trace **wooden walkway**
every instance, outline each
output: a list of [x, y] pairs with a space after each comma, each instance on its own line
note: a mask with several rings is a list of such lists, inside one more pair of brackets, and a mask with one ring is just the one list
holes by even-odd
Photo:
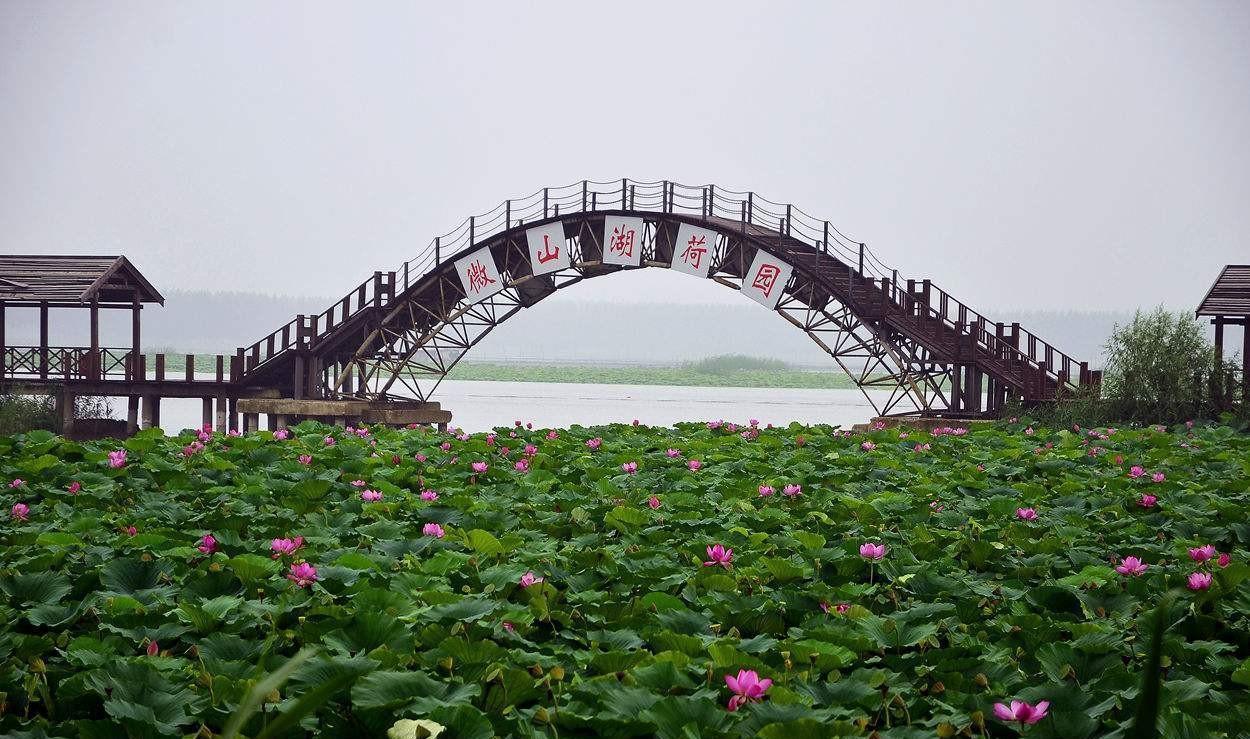
[[[987, 416], [1013, 401], [1027, 405], [1054, 401], [1078, 392], [1097, 392], [1101, 374], [1015, 323], [994, 322], [925, 278], [902, 278], [865, 246], [791, 205], [717, 187], [622, 180], [548, 188], [469, 219], [394, 271], [376, 271], [319, 315], [299, 315], [231, 355], [143, 356], [138, 352], [140, 303], [160, 299], [136, 270], [107, 305], [88, 291], [77, 294], [78, 305], [92, 305], [93, 342], [89, 347], [52, 346], [46, 338], [46, 306], [72, 304], [81, 281], [55, 295], [17, 292], [38, 276], [28, 265], [6, 272], [0, 258], [0, 315], [6, 305], [42, 306], [45, 329], [40, 346], [5, 346], [0, 328], [0, 379], [7, 388], [57, 388], [69, 394], [129, 397], [131, 423], [158, 424], [160, 397], [201, 397], [205, 422], [232, 428], [240, 413], [243, 428], [255, 427], [262, 412], [274, 423], [333, 410], [341, 415], [443, 423], [450, 417], [430, 399], [439, 383], [462, 357], [497, 325], [562, 288], [625, 269], [671, 266], [679, 230], [692, 226], [710, 232], [708, 280], [739, 290], [757, 254], [784, 261], [793, 271], [773, 309], [825, 350], [838, 368], [851, 376], [881, 415]], [[604, 222], [614, 216], [644, 223], [637, 262], [623, 266], [605, 262]], [[541, 225], [562, 236], [570, 255], [567, 268], [535, 276], [525, 233]], [[468, 255], [485, 253], [495, 264], [504, 288], [483, 300], [470, 300], [455, 263]], [[97, 305], [134, 309], [134, 334], [131, 348], [100, 347], [95, 331]]]

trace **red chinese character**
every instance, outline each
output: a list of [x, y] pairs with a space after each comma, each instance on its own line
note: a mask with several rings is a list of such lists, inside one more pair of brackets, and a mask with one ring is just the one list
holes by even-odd
[[543, 234], [543, 250], [536, 255], [540, 264], [544, 264], [548, 262], [559, 258], [560, 249], [558, 245], [554, 247], [554, 252], [552, 251], [553, 247], [549, 240], [549, 234]]
[[692, 236], [689, 240], [686, 248], [681, 255], [681, 259], [696, 269], [700, 269], [701, 260], [702, 256], [706, 253], [707, 249], [704, 245], [705, 241], [705, 237], [701, 236]]
[[614, 227], [610, 242], [609, 251], [620, 256], [628, 258], [632, 258], [632, 253], [636, 231], [633, 229], [626, 229], [620, 226]]
[[765, 298], [769, 297], [771, 292], [780, 273], [780, 269], [777, 265], [767, 263], [760, 265], [751, 287], [761, 290]]
[[490, 277], [487, 269], [483, 263], [478, 260], [474, 260], [468, 267], [466, 271], [466, 275], [469, 281], [470, 289], [475, 293], [480, 293], [483, 288], [490, 284], [494, 284], [497, 281]]

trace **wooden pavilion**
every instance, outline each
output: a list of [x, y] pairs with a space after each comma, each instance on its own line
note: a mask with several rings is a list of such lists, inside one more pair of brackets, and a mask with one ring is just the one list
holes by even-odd
[[[146, 303], [164, 304], [164, 298], [124, 256], [0, 255], [0, 378], [25, 374], [42, 379], [67, 375], [98, 381], [119, 363], [128, 367], [130, 358], [140, 355], [142, 305]], [[50, 308], [80, 308], [89, 312], [90, 342], [88, 347], [53, 347], [49, 341], [49, 312]], [[30, 308], [39, 310], [39, 342], [37, 346], [10, 346], [6, 344], [4, 330], [6, 311], [15, 308]], [[128, 351], [101, 347], [99, 329], [99, 311], [118, 309], [132, 311], [131, 345]]]
[[1240, 382], [1243, 407], [1250, 404], [1250, 265], [1225, 265], [1196, 310], [1196, 317], [1210, 317], [1214, 326], [1215, 368], [1213, 387], [1214, 401], [1218, 407], [1227, 408], [1232, 402], [1232, 390], [1237, 384], [1236, 378], [1229, 376], [1224, 367], [1225, 343], [1225, 326], [1242, 326], [1241, 378]]

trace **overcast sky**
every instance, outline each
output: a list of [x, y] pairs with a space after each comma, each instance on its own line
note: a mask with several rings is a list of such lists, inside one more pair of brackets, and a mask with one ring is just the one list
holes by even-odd
[[[495, 3], [61, 2], [7, 0], [0, 5], [0, 251], [22, 253], [125, 253], [161, 288], [267, 291], [295, 295], [342, 295], [375, 269], [392, 269], [466, 216], [548, 185], [625, 176], [750, 189], [831, 220], [907, 276], [928, 276], [971, 305], [985, 309], [1193, 307], [1223, 263], [1250, 260], [1250, 2], [809, 3], [757, 2]], [[661, 300], [746, 300], [727, 291], [657, 269], [579, 285], [572, 299]]]

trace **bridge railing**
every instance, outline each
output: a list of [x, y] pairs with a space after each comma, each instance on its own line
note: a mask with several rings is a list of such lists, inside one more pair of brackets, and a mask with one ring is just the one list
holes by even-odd
[[396, 272], [377, 272], [319, 314], [297, 316], [251, 345], [237, 349], [230, 376], [236, 381], [241, 375], [252, 371], [274, 357], [294, 347], [307, 349], [321, 337], [349, 320], [363, 310], [370, 308], [380, 308], [390, 304], [396, 293]]
[[604, 181], [587, 180], [559, 187], [545, 188], [523, 197], [508, 200], [489, 211], [469, 217], [451, 231], [435, 238], [416, 256], [401, 265], [399, 272], [408, 277], [403, 282], [405, 288], [420, 276], [442, 264], [446, 259], [514, 227], [572, 213], [628, 210], [697, 215], [737, 221], [743, 225], [798, 238], [859, 268], [863, 274], [879, 278], [892, 273], [871, 249], [847, 236], [828, 221], [819, 219], [790, 204], [770, 200], [753, 192], [729, 190], [712, 185], [691, 186], [669, 181], [639, 181], [623, 179]]
[[1021, 373], [1037, 371], [1039, 383], [1047, 377], [1069, 390], [1094, 384], [1096, 376], [1089, 368], [1088, 363], [1078, 361], [1015, 323], [1008, 324], [992, 321], [928, 280], [908, 280], [904, 285], [888, 279], [881, 282], [890, 299], [910, 314], [937, 319], [963, 337], [967, 337], [987, 350], [1011, 370]]
[[[449, 232], [436, 238], [393, 273], [377, 273], [320, 315], [297, 317], [249, 347], [239, 349], [234, 362], [241, 377], [289, 348], [314, 344], [318, 338], [369, 306], [386, 306], [400, 290], [406, 291], [426, 274], [461, 253], [515, 227], [573, 213], [629, 210], [695, 215], [735, 221], [755, 237], [762, 230], [802, 241], [848, 265], [852, 282], [868, 280], [881, 285], [891, 300], [900, 306], [915, 297], [901, 294], [903, 279], [864, 244], [849, 237], [826, 220], [819, 219], [791, 204], [770, 200], [750, 191], [734, 191], [712, 185], [686, 185], [669, 181], [640, 181], [624, 179], [600, 181], [585, 180], [564, 186], [544, 188], [521, 198], [509, 199], [489, 211], [469, 217]], [[1063, 384], [1088, 384], [1088, 368], [1014, 323], [1010, 336], [1003, 336], [999, 324], [990, 321], [926, 280], [929, 309], [961, 335], [970, 336], [1005, 362], [1023, 364]]]

